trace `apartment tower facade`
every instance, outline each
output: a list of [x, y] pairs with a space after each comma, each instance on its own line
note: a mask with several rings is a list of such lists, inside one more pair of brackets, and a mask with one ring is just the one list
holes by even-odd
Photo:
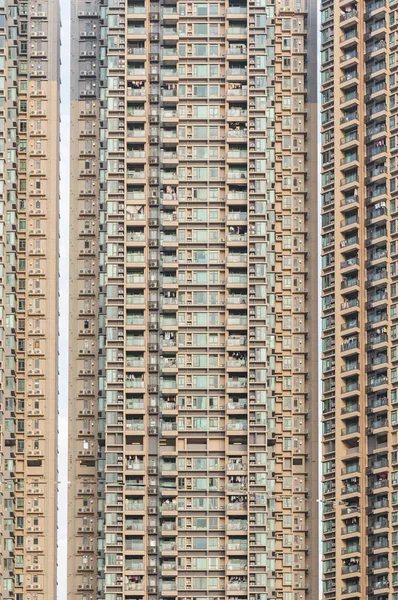
[[330, 2], [323, 0], [321, 22], [322, 50], [322, 291], [323, 501], [323, 598], [360, 600], [371, 597], [377, 600], [394, 600], [398, 599], [397, 550], [397, 434], [396, 430], [397, 378], [397, 335], [396, 331], [397, 273], [396, 223], [397, 211], [397, 178], [396, 138], [398, 123], [396, 110], [398, 26], [398, 2], [375, 0]]
[[1, 545], [0, 594], [3, 599], [28, 600], [55, 599], [56, 575], [57, 417], [58, 279], [58, 216], [59, 174], [58, 155], [59, 133], [59, 18], [57, 2], [52, 0], [9, 1], [0, 3], [0, 205], [0, 278], [1, 300], [0, 337], [1, 405], [0, 448], [1, 500]]
[[317, 225], [316, 2], [256, 0], [179, 1], [119, 0], [73, 0], [72, 7], [70, 394], [68, 598], [77, 600], [172, 599], [308, 600], [318, 597], [317, 336], [317, 316]]

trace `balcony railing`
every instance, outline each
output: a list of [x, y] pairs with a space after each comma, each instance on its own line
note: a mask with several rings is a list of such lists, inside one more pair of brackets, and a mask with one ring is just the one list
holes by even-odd
[[354, 9], [355, 10], [347, 10], [343, 12], [340, 16], [340, 22], [343, 22], [347, 20], [358, 16], [358, 11]]

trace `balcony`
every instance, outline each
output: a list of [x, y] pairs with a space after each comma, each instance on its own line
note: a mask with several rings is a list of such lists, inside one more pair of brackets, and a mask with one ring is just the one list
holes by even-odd
[[346, 526], [341, 529], [341, 534], [344, 535], [352, 535], [360, 532], [360, 527], [359, 523], [353, 523], [351, 524]]
[[[247, 408], [247, 403], [246, 399], [235, 399], [237, 400], [232, 399], [232, 401], [229, 401], [227, 405], [227, 409], [230, 410], [235, 410], [239, 411], [248, 409]], [[228, 469], [232, 468], [232, 465], [236, 465], [238, 464], [241, 468], [237, 469], [238, 470], [242, 470], [243, 466], [242, 468], [242, 463], [230, 462], [232, 463], [228, 463]]]
[[360, 593], [361, 588], [359, 583], [353, 583], [341, 589], [342, 596], [349, 595], [355, 593]]
[[382, 537], [377, 537], [375, 538], [369, 537], [369, 545], [372, 550], [378, 550], [386, 548], [390, 547], [389, 546], [388, 538], [385, 536], [380, 536]]
[[[139, 540], [131, 539], [126, 539], [125, 542], [125, 546], [126, 550], [135, 551], [143, 551], [144, 549], [144, 544], [142, 540], [138, 539]], [[130, 570], [129, 567], [130, 561], [127, 561], [125, 566], [126, 570]]]
[[346, 515], [360, 512], [360, 507], [356, 504], [352, 504], [342, 509], [342, 515]]
[[368, 4], [366, 4], [366, 13], [369, 13], [384, 7], [386, 6], [386, 0], [375, 0], [375, 1]]
[[227, 586], [227, 590], [230, 591], [247, 591], [247, 581], [230, 581], [229, 579]]
[[230, 571], [245, 571], [247, 568], [247, 561], [245, 560], [229, 560], [227, 566], [227, 570]]
[[341, 373], [346, 374], [344, 373], [349, 373], [355, 370], [359, 370], [360, 366], [360, 365], [358, 360], [355, 360], [351, 361], [347, 361], [341, 368]]
[[343, 208], [351, 206], [351, 205], [359, 202], [359, 198], [358, 194], [354, 192], [355, 193], [350, 193], [346, 194], [344, 198], [341, 202], [340, 206]]
[[367, 34], [372, 34], [386, 28], [386, 21], [383, 19], [378, 19], [380, 20], [376, 20], [370, 21], [370, 25], [367, 28]]
[[[366, 87], [366, 94], [370, 96], [379, 92], [386, 90], [386, 83], [383, 81], [381, 82], [369, 84]], [[381, 130], [385, 131], [385, 125], [378, 125], [374, 127], [381, 127]], [[367, 130], [367, 135], [373, 135], [369, 133], [368, 128]]]
[[389, 425], [388, 419], [384, 418], [380, 417], [382, 418], [374, 419], [370, 420], [368, 424], [368, 429], [371, 431], [368, 433], [375, 431], [375, 430], [388, 427]]
[[[144, 585], [145, 584], [134, 581], [127, 580], [124, 585], [124, 589], [127, 591], [144, 591]], [[125, 570], [129, 570], [134, 571], [134, 567], [130, 567], [128, 563], [125, 566]]]
[[356, 18], [358, 15], [358, 11], [354, 9], [351, 10], [347, 9], [342, 9], [340, 16], [340, 22], [342, 23], [347, 21], [348, 20]]
[[228, 27], [227, 32], [228, 36], [233, 36], [246, 37], [247, 33], [247, 29], [246, 27], [236, 26], [232, 26]]
[[145, 4], [137, 4], [131, 5], [130, 3], [127, 8], [127, 14], [130, 15], [138, 14], [141, 15], [146, 14], [146, 11]]
[[344, 415], [350, 414], [354, 412], [356, 412], [360, 410], [360, 405], [357, 403], [356, 402], [350, 403], [347, 402], [346, 406], [341, 409], [341, 414]]
[[340, 124], [345, 124], [354, 120], [357, 120], [359, 117], [359, 115], [357, 111], [351, 111], [343, 116], [340, 120]]
[[341, 493], [342, 495], [355, 494], [359, 494], [360, 490], [360, 486], [359, 483], [354, 483], [356, 484], [350, 484], [342, 487]]
[[376, 591], [387, 588], [389, 588], [389, 582], [388, 578], [382, 578], [384, 579], [371, 580], [369, 581], [369, 585], [367, 589], [369, 594], [369, 595]]
[[[359, 322], [357, 318], [350, 318], [352, 319], [347, 319], [341, 326], [341, 331], [346, 331], [359, 327]], [[355, 279], [351, 279], [353, 280], [347, 280], [347, 282], [350, 281], [350, 285], [358, 285], [358, 283], [353, 283], [359, 281]], [[348, 285], [344, 285], [344, 288], [350, 287]], [[342, 288], [343, 286], [343, 282], [342, 282]]]
[[374, 395], [368, 395], [368, 407], [373, 409], [374, 408], [379, 408], [383, 406], [387, 406], [388, 404], [388, 397], [384, 395], [380, 396]]
[[342, 429], [341, 430], [341, 435], [345, 437], [349, 436], [353, 436], [360, 433], [360, 428], [359, 424], [355, 423], [355, 424], [348, 425], [348, 426]]
[[389, 522], [388, 518], [382, 517], [377, 517], [371, 522], [369, 522], [369, 527], [374, 530], [383, 529], [388, 529], [389, 527]]
[[358, 33], [355, 27], [350, 29], [348, 29], [340, 38], [340, 42], [344, 43], [345, 42], [352, 40], [354, 40], [358, 38]]
[[246, 139], [247, 137], [247, 129], [245, 128], [238, 128], [238, 127], [234, 129], [231, 128], [227, 130], [227, 137], [229, 138], [233, 138]]
[[[388, 278], [388, 273], [386, 269], [380, 268], [382, 269], [372, 270], [374, 271], [368, 270], [367, 279], [367, 283], [372, 283]], [[375, 322], [370, 319], [369, 320], [371, 322]]]
[[247, 68], [245, 67], [231, 67], [226, 70], [227, 76], [233, 76], [231, 77], [237, 76], [246, 77], [247, 75]]
[[[245, 421], [237, 421], [229, 420], [227, 426], [227, 430], [234, 431], [246, 431], [247, 429], [247, 422]], [[228, 384], [228, 387], [237, 387], [233, 385], [229, 386]]]
[[385, 40], [381, 40], [375, 41], [366, 45], [366, 52], [367, 54], [371, 54], [380, 50], [385, 49], [387, 48]]
[[170, 542], [162, 541], [160, 547], [160, 551], [161, 553], [166, 552], [172, 552], [176, 551], [177, 547], [175, 542]]
[[374, 157], [379, 154], [387, 151], [387, 147], [384, 141], [380, 141], [368, 147], [367, 146], [366, 159], [370, 159]]
[[385, 385], [388, 385], [388, 378], [387, 376], [383, 374], [384, 375], [374, 376], [368, 378], [368, 384], [367, 384], [369, 388]]
[[134, 519], [132, 520], [127, 520], [125, 525], [125, 529], [129, 531], [143, 531], [145, 528], [143, 520], [138, 519]]
[[380, 365], [388, 362], [387, 352], [380, 351], [382, 352], [373, 353], [369, 353], [367, 358], [368, 366], [372, 367], [376, 367]]
[[[142, 500], [137, 500], [127, 499], [125, 505], [125, 510], [133, 512], [134, 511], [143, 511], [144, 509], [144, 504]], [[129, 520], [126, 520], [125, 529], [129, 529]]]
[[[354, 142], [359, 141], [359, 137], [356, 128], [355, 131], [352, 131], [347, 133], [341, 138], [340, 143], [342, 145], [348, 144]], [[342, 101], [346, 102], [348, 98], [347, 99], [347, 95], [342, 98]]]
[[178, 504], [176, 503], [171, 502], [170, 500], [167, 500], [161, 504], [161, 509], [163, 512], [167, 512], [168, 511], [173, 512], [178, 510]]
[[353, 558], [352, 562], [347, 563], [346, 562], [342, 568], [342, 574], [345, 575], [353, 573], [356, 573], [360, 571], [360, 565], [359, 560]]
[[386, 62], [383, 60], [378, 60], [380, 61], [375, 61], [369, 65], [367, 69], [366, 70], [366, 76], [370, 76], [377, 72], [381, 70], [385, 70], [386, 68]]
[[356, 256], [348, 258], [340, 263], [340, 268], [342, 269], [346, 269], [346, 268], [355, 266], [359, 265], [359, 260], [358, 256]]
[[368, 241], [372, 241], [373, 240], [382, 238], [387, 236], [387, 231], [385, 227], [374, 227], [368, 229]]
[[247, 192], [245, 191], [229, 191], [227, 195], [227, 200], [234, 201], [241, 201], [246, 202], [247, 200]]
[[[383, 165], [381, 165], [367, 170], [367, 179], [373, 179], [379, 176], [387, 173], [387, 168]], [[384, 214], [388, 214], [386, 210], [380, 212], [380, 216]], [[376, 218], [374, 217], [369, 217], [372, 218]]]
[[136, 97], [142, 97], [146, 95], [145, 85], [143, 81], [141, 86], [136, 88], [128, 87], [127, 90], [127, 96]]
[[348, 554], [360, 553], [360, 545], [357, 543], [353, 543], [355, 544], [349, 543], [351, 544], [347, 544], [343, 549], [342, 547], [342, 553], [343, 555]]
[[245, 100], [247, 99], [247, 86], [237, 83], [233, 84], [229, 84], [228, 87], [227, 93], [227, 97], [239, 97]]
[[227, 278], [227, 282], [229, 285], [233, 284], [246, 285], [247, 283], [247, 274], [229, 274]]
[[233, 294], [229, 293], [227, 299], [227, 304], [240, 305], [246, 305], [247, 303], [247, 296], [242, 294]]
[[383, 112], [387, 110], [387, 104], [382, 102], [380, 103], [376, 103], [372, 105], [368, 104], [367, 107], [367, 112], [366, 117], [368, 118], [372, 117], [374, 118], [377, 113]]
[[356, 49], [355, 49], [345, 52], [342, 57], [341, 55], [340, 61], [341, 63], [345, 62], [358, 58], [358, 53]]
[[240, 263], [246, 264], [248, 255], [245, 253], [230, 253], [228, 256], [227, 260], [227, 264], [231, 264]]
[[357, 71], [352, 71], [347, 72], [342, 75], [340, 79], [340, 83], [343, 84], [353, 82], [358, 82], [358, 78], [359, 76]]
[[379, 500], [375, 501], [372, 503], [370, 503], [369, 507], [375, 510], [389, 507], [389, 502], [387, 497], [386, 497]]

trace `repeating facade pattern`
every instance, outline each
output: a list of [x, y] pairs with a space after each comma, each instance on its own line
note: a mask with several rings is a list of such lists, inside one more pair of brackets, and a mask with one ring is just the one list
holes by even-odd
[[69, 598], [114, 600], [148, 598], [207, 598], [307, 600], [318, 596], [317, 488], [317, 320], [317, 274], [316, 3], [293, 0], [276, 3], [266, 0], [199, 2], [132, 0], [74, 0], [72, 24], [72, 86], [70, 400]]
[[398, 596], [396, 515], [397, 506], [396, 477], [396, 362], [397, 340], [395, 319], [397, 295], [396, 272], [396, 92], [396, 65], [398, 5], [395, 1], [375, 0], [330, 2], [323, 0], [321, 22], [322, 50], [322, 355], [323, 437], [323, 598], [360, 600], [372, 597], [378, 600], [396, 600]]
[[58, 234], [59, 52], [59, 19], [57, 2], [50, 0], [8, 1], [0, 2], [0, 315], [0, 470], [1, 476], [0, 519], [0, 597], [4, 599], [27, 600], [55, 599], [56, 583], [57, 407]]

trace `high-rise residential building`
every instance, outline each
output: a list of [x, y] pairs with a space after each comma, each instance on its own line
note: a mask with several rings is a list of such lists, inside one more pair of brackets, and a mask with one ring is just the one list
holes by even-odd
[[58, 4], [55, 0], [0, 1], [0, 317], [0, 516], [0, 597], [5, 600], [54, 600], [56, 591], [57, 471], [57, 373], [58, 321], [58, 213], [59, 175], [58, 154], [59, 132], [59, 24]]
[[195, 0], [73, 0], [72, 5], [70, 401], [68, 598], [79, 600], [201, 599], [262, 600], [313, 600], [319, 596], [317, 395], [318, 391], [317, 350], [317, 4], [315, 0]]
[[323, 598], [361, 600], [371, 597], [377, 600], [398, 600], [397, 476], [397, 300], [397, 170], [396, 145], [398, 122], [396, 105], [398, 29], [398, 4], [395, 0], [323, 1], [322, 6], [322, 312], [323, 460]]

